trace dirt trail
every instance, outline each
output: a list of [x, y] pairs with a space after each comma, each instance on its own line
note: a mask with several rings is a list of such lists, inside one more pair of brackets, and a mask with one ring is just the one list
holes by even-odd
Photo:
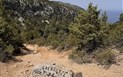
[[10, 62], [9, 64], [1, 63], [0, 64], [0, 77], [24, 77], [28, 76], [29, 73], [34, 66], [41, 63], [47, 62], [47, 63], [49, 62], [54, 63], [52, 62], [63, 65], [68, 69], [73, 70], [75, 72], [81, 72], [83, 73], [83, 77], [123, 77], [123, 59], [122, 61], [123, 55], [120, 56], [121, 60], [119, 63], [119, 65], [113, 65], [108, 69], [107, 70], [105, 69], [101, 66], [97, 66], [97, 64], [85, 64], [81, 65], [74, 63], [68, 59], [69, 50], [68, 52], [59, 53], [55, 50], [49, 50], [49, 48], [47, 47], [41, 47], [38, 49], [39, 53], [35, 54], [30, 54], [22, 56], [19, 56], [15, 57], [19, 60], [22, 60], [19, 62]]

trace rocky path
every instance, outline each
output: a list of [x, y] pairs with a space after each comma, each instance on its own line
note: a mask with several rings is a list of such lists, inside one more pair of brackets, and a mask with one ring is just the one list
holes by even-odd
[[33, 67], [41, 63], [56, 63], [62, 65], [63, 65], [68, 69], [73, 70], [75, 72], [81, 72], [83, 73], [83, 77], [123, 77], [123, 55], [119, 56], [120, 60], [119, 65], [112, 65], [109, 69], [105, 69], [101, 66], [99, 66], [96, 64], [85, 64], [81, 65], [74, 63], [68, 59], [69, 50], [68, 52], [58, 53], [58, 52], [54, 50], [50, 50], [46, 47], [40, 47], [39, 52], [36, 54], [29, 54], [21, 56], [17, 56], [16, 58], [21, 61], [17, 62], [11, 62], [7, 64], [3, 63], [0, 63], [0, 77], [28, 77], [29, 74]]

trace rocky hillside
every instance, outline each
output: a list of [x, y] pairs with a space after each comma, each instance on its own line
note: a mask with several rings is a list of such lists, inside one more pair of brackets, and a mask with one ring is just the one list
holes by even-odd
[[[58, 44], [64, 40], [69, 33], [69, 29], [68, 27], [71, 22], [73, 22], [74, 18], [78, 13], [79, 10], [83, 10], [82, 8], [73, 5], [60, 2], [51, 1], [45, 0], [1, 0], [0, 3], [0, 45], [2, 45], [0, 52], [1, 51], [0, 55], [7, 55], [5, 53], [13, 55], [13, 54], [18, 53], [19, 49], [20, 51], [19, 47], [22, 47], [22, 44], [25, 43], [29, 42], [33, 43], [37, 43], [41, 45], [51, 45], [58, 46]], [[7, 56], [2, 56], [2, 58], [6, 57]], [[0, 57], [1, 59], [1, 56]]]
[[[49, 37], [49, 35], [54, 34], [51, 36], [59, 34], [58, 35], [60, 36], [56, 39], [62, 38], [60, 37], [64, 37], [60, 40], [63, 41], [62, 39], [65, 39], [66, 35], [70, 32], [69, 31], [68, 27], [70, 23], [74, 21], [75, 16], [77, 16], [78, 12], [83, 9], [77, 6], [65, 3], [52, 1], [44, 0], [3, 0], [4, 12], [3, 16], [4, 15], [7, 21], [11, 21], [12, 23], [16, 24], [18, 28], [20, 31], [21, 32], [25, 32], [23, 33], [22, 33], [22, 37], [31, 38], [29, 39], [23, 39], [23, 41], [32, 40], [35, 38], [42, 37], [45, 39]], [[30, 34], [29, 35], [31, 37], [25, 37], [28, 36], [28, 35], [24, 35], [26, 31]], [[28, 32], [31, 31], [31, 30], [34, 32]], [[64, 34], [65, 32], [65, 36]], [[23, 30], [25, 31], [22, 31]]]
[[23, 20], [30, 20], [34, 22], [30, 24], [39, 23], [40, 21], [40, 24], [47, 22], [45, 23], [49, 24], [53, 23], [53, 18], [57, 23], [58, 24], [63, 24], [63, 22], [70, 23], [72, 21], [73, 21], [74, 18], [77, 14], [78, 10], [84, 10], [82, 9], [81, 8], [70, 4], [68, 5], [64, 3], [51, 1], [43, 0], [2, 0], [4, 1], [3, 6], [4, 4], [5, 10], [6, 10], [12, 13], [11, 14], [10, 16], [14, 16], [14, 18], [16, 17], [18, 18], [18, 22], [19, 20], [22, 24], [23, 25], [24, 25]]

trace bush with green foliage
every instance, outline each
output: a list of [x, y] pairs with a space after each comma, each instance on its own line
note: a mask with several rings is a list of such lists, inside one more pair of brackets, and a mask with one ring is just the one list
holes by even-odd
[[91, 63], [92, 61], [91, 62], [92, 59], [89, 54], [87, 54], [84, 50], [80, 51], [74, 51], [76, 50], [72, 51], [72, 52], [69, 57], [69, 59], [71, 59], [75, 62], [80, 64], [87, 63]]
[[108, 36], [108, 32], [109, 28], [108, 24], [106, 20], [107, 20], [106, 15], [104, 15], [101, 17], [99, 17], [100, 12], [98, 11], [96, 6], [92, 6], [92, 3], [90, 3], [88, 7], [87, 11], [80, 11], [80, 12], [76, 18], [75, 18], [74, 22], [71, 23], [69, 29], [71, 31], [69, 32], [75, 36], [73, 37], [77, 37], [77, 41], [79, 38], [79, 41], [77, 45], [78, 45], [77, 48], [78, 46], [78, 50], [82, 50], [84, 48], [87, 52], [91, 52], [97, 48], [102, 46], [106, 43], [104, 42], [105, 40]]
[[16, 23], [8, 21], [3, 15], [4, 11], [4, 9], [2, 5], [2, 0], [0, 2], [0, 61], [6, 62], [7, 61], [12, 58], [12, 54], [13, 55], [19, 52], [20, 51], [16, 51], [19, 50], [19, 46], [22, 46], [22, 42], [20, 38], [19, 32], [20, 32], [18, 28], [17, 27]]
[[109, 65], [117, 63], [116, 62], [116, 58], [114, 57], [116, 57], [114, 53], [113, 53], [111, 49], [99, 49], [97, 53], [96, 51], [95, 57], [96, 61], [100, 63], [98, 64], [105, 65]]
[[[115, 54], [110, 50], [109, 49], [105, 49], [105, 47], [109, 47], [113, 45], [117, 45], [121, 47], [123, 46], [123, 25], [122, 21], [119, 22], [115, 24], [111, 24], [107, 22], [107, 18], [106, 13], [105, 11], [100, 18], [99, 14], [100, 14], [96, 6], [92, 6], [92, 3], [90, 3], [88, 7], [87, 11], [80, 11], [80, 12], [73, 22], [71, 23], [69, 27], [70, 33], [71, 34], [75, 37], [76, 37], [78, 41], [75, 42], [78, 44], [74, 45], [78, 48], [74, 52], [70, 54], [70, 59], [78, 63], [91, 62], [92, 57], [91, 58], [91, 59], [88, 57], [87, 56], [94, 56], [95, 51], [98, 51], [98, 53], [96, 53], [95, 60], [97, 60], [98, 63], [102, 65], [108, 65], [112, 64], [116, 62], [115, 58]], [[81, 52], [84, 50], [86, 52]], [[122, 17], [121, 15], [120, 19]], [[98, 50], [99, 49], [101, 50]]]
[[122, 21], [123, 21], [123, 13], [121, 13], [120, 16], [119, 20]]

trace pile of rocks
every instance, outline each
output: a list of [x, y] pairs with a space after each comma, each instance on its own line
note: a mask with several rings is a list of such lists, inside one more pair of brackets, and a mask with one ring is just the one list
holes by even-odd
[[64, 66], [55, 64], [56, 63], [49, 64], [45, 63], [47, 64], [43, 63], [45, 64], [40, 64], [34, 67], [31, 74], [31, 77], [82, 77], [82, 73], [78, 73], [76, 74], [71, 70], [64, 69], [66, 68]]

